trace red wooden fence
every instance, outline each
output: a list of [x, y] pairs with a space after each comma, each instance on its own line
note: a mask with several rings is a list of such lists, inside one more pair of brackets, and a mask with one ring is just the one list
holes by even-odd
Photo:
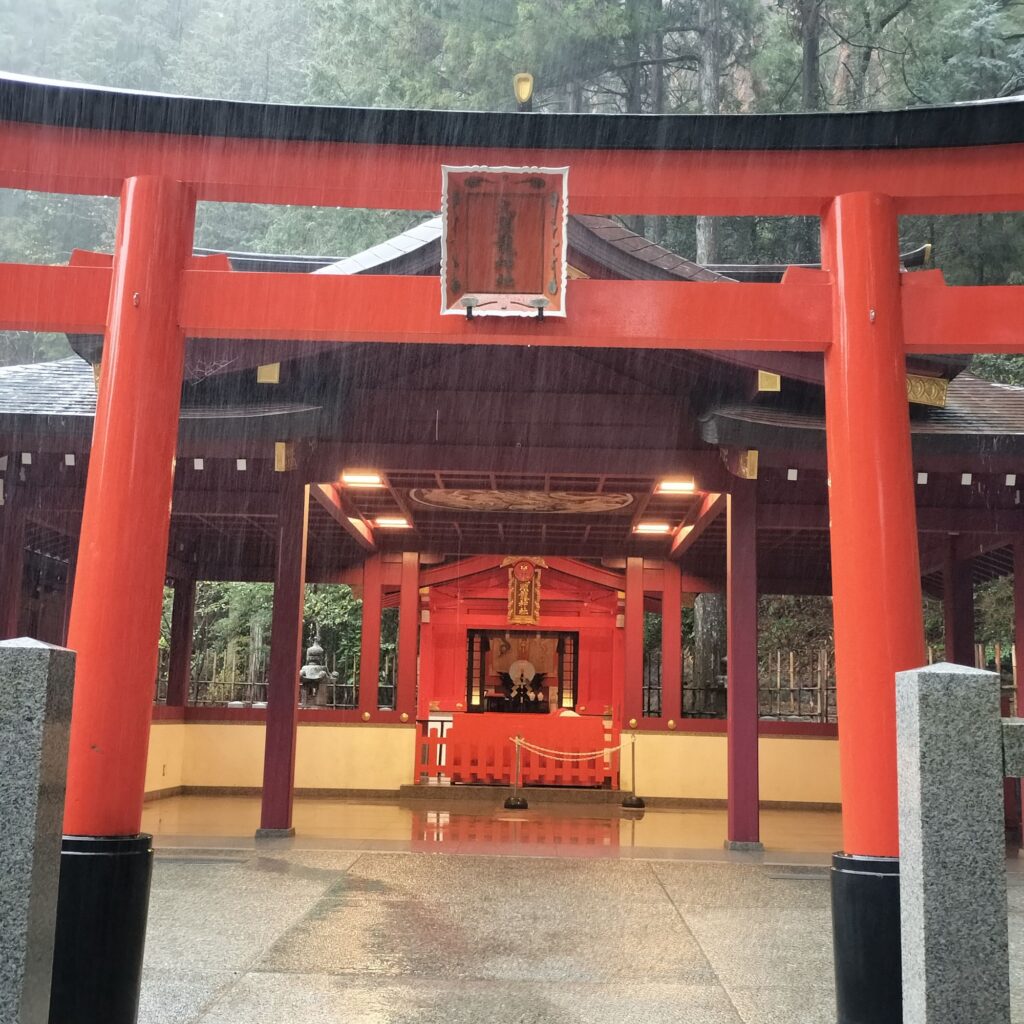
[[[502, 714], [457, 715], [443, 737], [430, 731], [432, 724], [424, 725], [419, 742], [418, 778], [422, 781], [434, 779], [459, 784], [488, 784], [511, 785], [515, 775], [515, 746], [510, 737], [520, 736], [531, 745], [570, 755], [600, 751], [619, 746], [619, 729], [615, 726], [607, 727], [601, 718]], [[524, 749], [522, 753], [521, 778], [522, 785], [540, 785], [618, 788], [619, 753], [597, 754], [591, 758], [566, 760]]]

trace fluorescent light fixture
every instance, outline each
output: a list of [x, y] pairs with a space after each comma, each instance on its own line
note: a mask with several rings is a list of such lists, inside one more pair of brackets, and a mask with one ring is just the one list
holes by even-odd
[[674, 479], [664, 479], [659, 482], [657, 488], [657, 492], [663, 494], [684, 494], [693, 493], [696, 489], [695, 481], [691, 478], [676, 478]]
[[347, 486], [361, 488], [381, 488], [385, 486], [382, 476], [378, 471], [363, 469], [343, 469], [341, 476], [341, 482]]
[[649, 521], [636, 523], [632, 531], [637, 534], [658, 535], [662, 535], [670, 533], [672, 529], [671, 523], [663, 522], [656, 522]]
[[411, 528], [411, 525], [405, 517], [399, 516], [377, 516], [374, 521], [376, 526], [385, 529], [406, 529]]

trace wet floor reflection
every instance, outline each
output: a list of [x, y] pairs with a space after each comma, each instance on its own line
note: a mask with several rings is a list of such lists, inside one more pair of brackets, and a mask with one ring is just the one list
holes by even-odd
[[[534, 804], [526, 811], [505, 810], [497, 798], [446, 802], [440, 799], [373, 801], [350, 798], [300, 798], [295, 801], [294, 823], [298, 841], [327, 841], [367, 848], [422, 851], [614, 857], [679, 850], [720, 850], [727, 831], [724, 809], [654, 808], [641, 812], [627, 811], [614, 804]], [[179, 845], [183, 837], [251, 839], [259, 824], [260, 802], [258, 796], [179, 796], [146, 804], [142, 828], [153, 833], [159, 846], [161, 839]], [[828, 854], [841, 846], [841, 818], [837, 812], [785, 810], [762, 811], [762, 837], [766, 850]]]

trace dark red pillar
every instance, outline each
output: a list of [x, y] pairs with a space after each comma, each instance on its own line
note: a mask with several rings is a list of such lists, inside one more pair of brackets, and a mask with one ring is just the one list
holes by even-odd
[[760, 848], [759, 829], [758, 724], [759, 718], [757, 588], [756, 481], [735, 480], [727, 500], [727, 589], [726, 593], [727, 649], [728, 828], [726, 845], [731, 848]]
[[382, 571], [380, 555], [373, 555], [366, 560], [363, 569], [363, 592], [359, 686], [359, 711], [363, 720], [370, 720], [379, 709], [379, 682], [382, 602]]
[[61, 644], [67, 646], [70, 623], [71, 610], [73, 601], [74, 588], [77, 565], [77, 551], [73, 551], [70, 557], [65, 581], [63, 614], [61, 632]]
[[643, 644], [644, 630], [644, 603], [643, 558], [630, 557], [626, 559], [625, 578], [624, 649], [624, 712], [627, 726], [634, 729], [642, 718], [643, 704], [643, 680], [644, 658]]
[[277, 524], [277, 557], [272, 614], [261, 821], [257, 836], [264, 837], [294, 834], [292, 821], [298, 714], [299, 674], [301, 666], [309, 500], [309, 487], [297, 480], [287, 482], [281, 496], [282, 502]]
[[945, 647], [945, 657], [948, 662], [973, 667], [975, 662], [974, 647], [975, 612], [974, 607], [973, 562], [970, 558], [958, 558], [958, 538], [954, 535], [947, 539], [947, 548], [944, 561], [943, 584], [943, 600]]
[[125, 181], [114, 255], [110, 301], [84, 506], [68, 642], [77, 654], [65, 811], [65, 832], [85, 836], [130, 836], [139, 833], [165, 574], [173, 473], [184, 356], [184, 336], [177, 322], [181, 274], [191, 253], [195, 204], [191, 191], [179, 182], [140, 176]]
[[396, 709], [405, 720], [415, 718], [420, 606], [419, 583], [419, 553], [403, 551], [399, 599], [399, 611]]
[[9, 481], [5, 480], [5, 503], [0, 509], [0, 578], [0, 639], [8, 639], [18, 636], [22, 599], [25, 541], [25, 519], [24, 512]]
[[662, 616], [662, 635], [661, 639], [662, 659], [661, 677], [662, 689], [662, 717], [668, 721], [679, 720], [682, 708], [682, 618], [681, 572], [678, 563], [669, 561], [665, 563], [663, 571]]
[[173, 586], [173, 598], [171, 619], [167, 693], [166, 704], [170, 707], [185, 707], [189, 700], [196, 592], [196, 580], [189, 578], [175, 578]]
[[1018, 539], [1014, 544], [1014, 646], [1016, 703], [1015, 714], [1019, 717], [1024, 717], [1024, 539]]

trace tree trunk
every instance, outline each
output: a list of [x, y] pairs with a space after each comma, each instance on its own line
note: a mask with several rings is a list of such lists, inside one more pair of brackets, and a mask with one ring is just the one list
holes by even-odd
[[800, 0], [799, 10], [802, 53], [801, 90], [801, 105], [803, 110], [816, 110], [820, 108], [821, 94], [819, 78], [820, 72], [820, 13], [823, 0]]
[[[721, 15], [720, 0], [704, 0], [698, 7], [699, 43], [699, 61], [698, 80], [700, 107], [703, 114], [718, 114], [721, 108], [719, 23]], [[696, 261], [701, 264], [717, 262], [718, 246], [718, 226], [715, 218], [703, 216], [696, 219]]]
[[[623, 81], [625, 96], [625, 113], [630, 114], [643, 113], [642, 70], [641, 66], [642, 54], [640, 27], [642, 20], [642, 14], [639, 8], [642, 0], [628, 0], [627, 13], [630, 30], [623, 40], [623, 55], [625, 67], [623, 74]], [[630, 215], [622, 218], [628, 229], [645, 237], [646, 223], [644, 215]]]
[[725, 709], [717, 706], [718, 677], [724, 674], [723, 665], [726, 650], [727, 630], [724, 595], [720, 593], [702, 593], [695, 598], [694, 609], [693, 685], [697, 689], [690, 697], [686, 711], [700, 713], [719, 712]]

